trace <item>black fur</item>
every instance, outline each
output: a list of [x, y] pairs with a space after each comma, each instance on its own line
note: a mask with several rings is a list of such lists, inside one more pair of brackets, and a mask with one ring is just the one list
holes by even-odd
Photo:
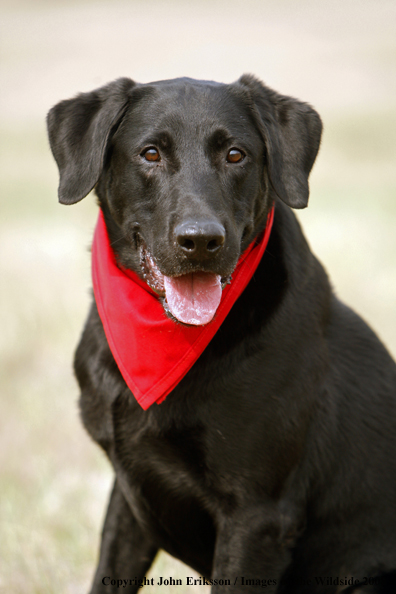
[[[246, 75], [232, 85], [182, 79], [139, 85], [125, 78], [55, 106], [48, 116], [50, 144], [60, 170], [60, 202], [77, 203], [95, 186], [118, 262], [142, 275], [140, 246], [150, 251], [162, 273], [172, 277], [199, 269], [229, 276], [241, 252], [263, 230], [269, 209], [275, 203], [274, 224], [268, 247], [254, 277], [197, 363], [162, 404], [143, 412], [128, 389], [112, 357], [94, 302], [75, 356], [75, 370], [81, 389], [81, 414], [89, 434], [105, 449], [117, 474], [103, 533], [100, 560], [91, 593], [117, 592], [116, 585], [103, 585], [102, 578], [127, 579], [143, 578], [161, 547], [211, 580], [230, 580], [231, 586], [213, 584], [213, 592], [263, 591], [261, 579], [273, 580], [265, 591], [281, 593], [396, 592], [396, 365], [371, 329], [333, 294], [323, 268], [310, 251], [291, 208], [304, 208], [308, 200], [308, 176], [319, 148], [321, 124], [318, 114], [308, 105], [276, 93], [252, 77]], [[186, 256], [174, 241], [175, 226], [194, 219], [225, 228], [225, 245], [204, 260]], [[245, 158], [236, 164], [226, 160], [229, 149], [240, 149]], [[161, 159], [157, 162], [146, 161], [145, 149], [156, 146]], [[336, 580], [361, 580], [346, 590]], [[241, 578], [254, 581], [250, 586], [242, 585]]]

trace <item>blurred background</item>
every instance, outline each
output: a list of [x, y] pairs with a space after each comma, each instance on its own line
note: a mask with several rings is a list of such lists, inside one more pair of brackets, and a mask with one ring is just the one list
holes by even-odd
[[[90, 278], [89, 247], [97, 213], [93, 195], [73, 207], [57, 205], [57, 170], [49, 150], [45, 127], [45, 114], [55, 102], [99, 86], [122, 75], [141, 82], [183, 76], [231, 82], [245, 72], [252, 72], [278, 91], [310, 102], [323, 117], [324, 133], [319, 157], [312, 174], [310, 208], [298, 214], [312, 248], [329, 272], [336, 292], [369, 322], [395, 356], [396, 352], [396, 186], [395, 163], [396, 129], [396, 3], [392, 0], [221, 0], [171, 1], [77, 0], [0, 0], [0, 364], [0, 592], [18, 594], [84, 594], [88, 589], [97, 556], [100, 533], [112, 477], [108, 462], [82, 429], [77, 408], [78, 391], [71, 369], [73, 354], [89, 304]], [[184, 579], [193, 572], [161, 554], [150, 575]], [[186, 590], [179, 587], [166, 589], [181, 594]]]

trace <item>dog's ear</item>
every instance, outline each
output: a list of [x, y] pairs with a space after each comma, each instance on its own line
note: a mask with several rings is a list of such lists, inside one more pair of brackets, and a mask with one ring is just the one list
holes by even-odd
[[293, 98], [281, 95], [273, 91], [251, 75], [243, 75], [237, 83], [249, 91], [250, 106], [253, 111], [258, 126], [263, 137], [267, 153], [269, 180], [277, 196], [284, 202], [294, 208], [305, 208], [308, 202], [309, 192], [308, 177], [313, 165], [319, 149], [322, 127], [320, 118], [316, 111], [310, 106]]
[[48, 133], [51, 149], [59, 169], [60, 179], [58, 193], [60, 202], [64, 204], [73, 204], [81, 200], [91, 191], [98, 181], [103, 165], [107, 146], [111, 135], [121, 120], [128, 103], [128, 92], [135, 84], [131, 79], [121, 78], [107, 85], [89, 93], [83, 93], [72, 99], [60, 102], [49, 111], [47, 118]]

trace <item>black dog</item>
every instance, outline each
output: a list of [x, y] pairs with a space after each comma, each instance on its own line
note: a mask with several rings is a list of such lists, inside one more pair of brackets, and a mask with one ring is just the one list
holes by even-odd
[[117, 592], [117, 580], [127, 580], [127, 592], [136, 592], [160, 547], [195, 569], [216, 592], [266, 591], [279, 593], [396, 592], [396, 365], [367, 324], [334, 296], [322, 266], [311, 253], [291, 208], [305, 208], [308, 200], [308, 177], [318, 151], [321, 133], [321, 119], [309, 105], [274, 92], [249, 75], [230, 85], [184, 79], [139, 85], [126, 78], [59, 104], [48, 113], [50, 145], [60, 170], [59, 200], [67, 205], [80, 201], [95, 187], [119, 270], [132, 270], [158, 293], [165, 321], [184, 329], [192, 314], [179, 315], [173, 301], [176, 279], [213, 279], [218, 294], [229, 283], [241, 253], [261, 235], [275, 204], [274, 222], [267, 247], [253, 277], [198, 360], [161, 404], [143, 411], [128, 388], [111, 351], [94, 301], [75, 357], [75, 370], [81, 389], [81, 413], [88, 432], [104, 448], [116, 471], [116, 479], [105, 523], [99, 565], [91, 592]]

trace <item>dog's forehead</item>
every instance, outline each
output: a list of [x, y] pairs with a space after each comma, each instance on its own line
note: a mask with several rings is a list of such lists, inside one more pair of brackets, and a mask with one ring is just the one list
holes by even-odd
[[233, 85], [229, 85], [210, 81], [200, 81], [192, 79], [175, 79], [141, 85], [138, 91], [138, 100], [132, 103], [128, 118], [136, 131], [155, 130], [165, 129], [176, 132], [186, 130], [198, 134], [209, 134], [218, 127], [228, 130], [231, 135], [244, 133], [251, 119], [249, 115], [249, 107], [238, 94], [233, 92]]
[[186, 78], [177, 79], [162, 81], [141, 85], [142, 90], [146, 90], [150, 96], [152, 103], [170, 106], [178, 106], [184, 109], [188, 109], [192, 106], [204, 105], [207, 102], [213, 104], [230, 94], [230, 85], [208, 81], [203, 81]]

